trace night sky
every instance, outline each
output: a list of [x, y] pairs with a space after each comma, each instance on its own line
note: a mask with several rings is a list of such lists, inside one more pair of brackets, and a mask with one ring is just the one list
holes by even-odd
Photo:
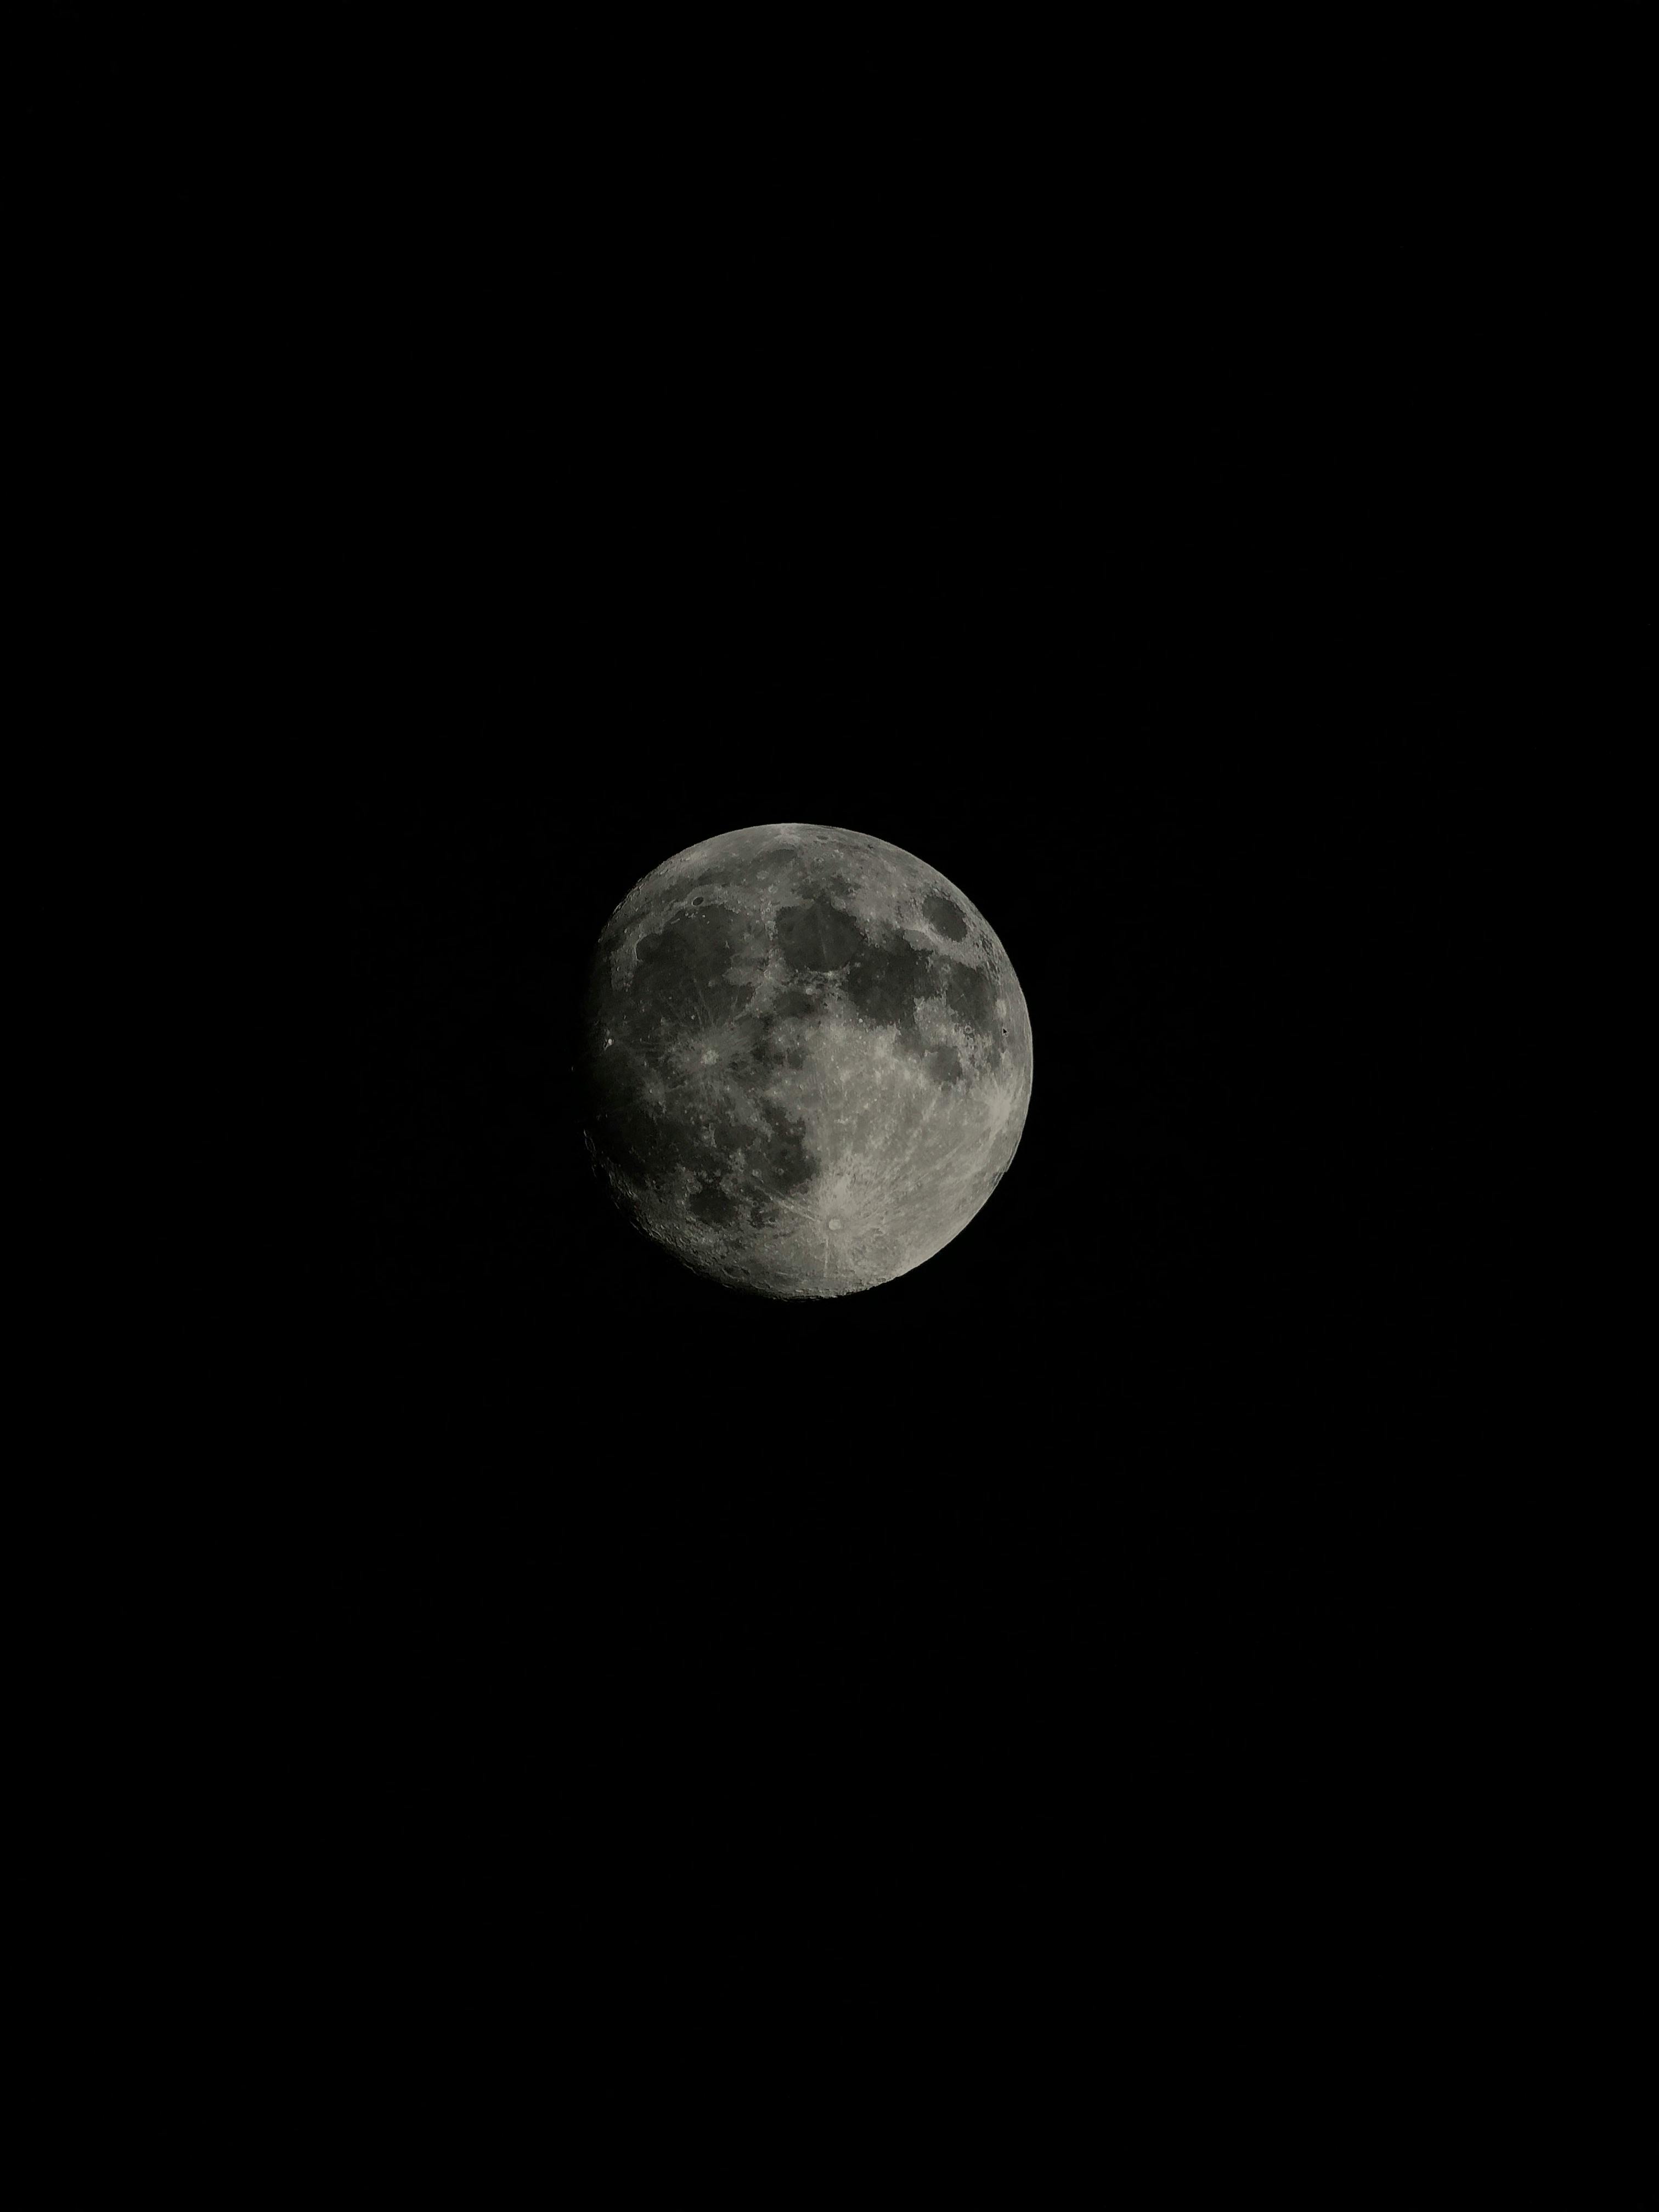
[[[405, 256], [344, 254], [339, 311], [355, 331], [343, 488], [312, 585], [343, 728], [374, 733], [377, 773], [349, 815], [357, 1014], [349, 1225], [339, 1278], [389, 1454], [525, 1598], [548, 1557], [589, 1548], [628, 1584], [643, 1644], [870, 1716], [939, 1670], [975, 1701], [1093, 1679], [1067, 1639], [1119, 1637], [1127, 1606], [1169, 1655], [1197, 1619], [1224, 1640], [1286, 1565], [1280, 1496], [1243, 1515], [1243, 1486], [1367, 1442], [1349, 1425], [1340, 1376], [1372, 1331], [1359, 1315], [1370, 1179], [1364, 1037], [1366, 781], [1390, 722], [1373, 605], [1332, 549], [1326, 434], [1246, 344], [1218, 371], [1216, 330], [1137, 230], [1101, 273], [1063, 228], [982, 232], [982, 251], [950, 257], [810, 194], [786, 204], [724, 159], [688, 201], [676, 165], [576, 165], [548, 248], [508, 173], [538, 150], [489, 136], [471, 174], [497, 222], [459, 224], [445, 191]], [[735, 1301], [628, 1231], [587, 1176], [573, 1115], [571, 1008], [600, 925], [641, 875], [699, 838], [775, 819], [868, 831], [923, 857], [977, 902], [1013, 958], [1034, 1023], [1036, 1091], [1015, 1166], [967, 1232], [909, 1277], [823, 1308]]]
[[[289, 1138], [288, 1076], [340, 1174], [262, 1243], [232, 1176], [222, 1208], [246, 1266], [205, 1279], [227, 1356], [158, 1263], [136, 1394], [69, 1310], [82, 1400], [118, 1425], [84, 1470], [48, 1472], [62, 1540], [17, 1557], [45, 1601], [23, 1702], [51, 1756], [24, 1792], [79, 1887], [51, 1923], [91, 1949], [114, 2064], [163, 1995], [230, 2027], [223, 2111], [259, 2157], [359, 2108], [374, 2166], [455, 2118], [469, 2202], [507, 2118], [533, 2118], [541, 2180], [577, 2165], [568, 2110], [598, 2113], [608, 2172], [646, 2135], [693, 2172], [700, 2139], [657, 2111], [655, 2080], [711, 2051], [726, 2075], [700, 2119], [743, 2148], [773, 2089], [714, 2033], [724, 2002], [799, 2076], [793, 2018], [851, 2022], [827, 2081], [836, 2136], [884, 2016], [916, 2041], [904, 1974], [971, 2021], [998, 2081], [1028, 2042], [1042, 2089], [1012, 2195], [1026, 2198], [1055, 2103], [1087, 2116], [1097, 2171], [1130, 2184], [1119, 2118], [1146, 2113], [1156, 2197], [1199, 2137], [1237, 2185], [1366, 2081], [1387, 2107], [1349, 2132], [1367, 2166], [1467, 2068], [1420, 2057], [1427, 2014], [1463, 2039], [1485, 1960], [1436, 1914], [1479, 1915], [1524, 1969], [1461, 1801], [1504, 1713], [1528, 1742], [1559, 1681], [1522, 1699], [1500, 1601], [1550, 1614], [1548, 1576], [1510, 1571], [1515, 1487], [1470, 1369], [1475, 1207], [1497, 1182], [1489, 1134], [1459, 1105], [1506, 918], [1456, 941], [1444, 892], [1502, 833], [1453, 805], [1460, 753], [1502, 794], [1513, 747], [1486, 708], [1498, 655], [1480, 635], [1479, 519], [1530, 496], [1527, 438], [1492, 429], [1538, 310], [1493, 367], [1466, 343], [1510, 173], [1483, 161], [1460, 228], [1432, 160], [1510, 97], [1431, 52], [1364, 118], [1382, 61], [1257, 22], [1109, 25], [1103, 57], [996, 15], [932, 27], [910, 56], [890, 23], [412, 9], [179, 16], [63, 7], [44, 176], [51, 299], [19, 322], [63, 419], [22, 428], [48, 467], [53, 532], [27, 553], [68, 617], [43, 749], [112, 817], [99, 748], [203, 775], [183, 842], [239, 854], [275, 823], [278, 866], [253, 888], [296, 956], [271, 1029], [279, 1127], [232, 1133], [253, 1182]], [[963, 1233], [896, 1282], [823, 1304], [736, 1297], [629, 1231], [586, 1168], [574, 1083], [577, 1000], [605, 918], [641, 876], [693, 842], [770, 821], [831, 824], [888, 840], [961, 887], [1006, 948], [1030, 1012], [1035, 1086], [1014, 1163]], [[325, 853], [343, 863], [343, 1027], [325, 1003], [335, 935]], [[1343, 2032], [1358, 2007], [1389, 2046], [1373, 2063]], [[907, 2049], [887, 2082], [920, 2111]], [[240, 948], [204, 900], [209, 951]]]
[[[455, 1753], [484, 1765], [562, 1718], [594, 1762], [635, 1741], [653, 1773], [703, 1778], [954, 1743], [1043, 1764], [1196, 1758], [1221, 1796], [1258, 1789], [1264, 1761], [1363, 1705], [1371, 1661], [1344, 1640], [1364, 1613], [1395, 1363], [1422, 1324], [1376, 1256], [1392, 1125], [1381, 1106], [1376, 973], [1411, 902], [1380, 851], [1408, 683], [1385, 498], [1410, 490], [1336, 367], [1307, 381], [1305, 333], [1332, 342], [1331, 301], [1244, 233], [1233, 198], [1110, 152], [1108, 179], [1079, 196], [1091, 140], [1053, 134], [1020, 204], [996, 187], [957, 203], [927, 169], [879, 182], [873, 152], [788, 164], [796, 138], [646, 127], [675, 106], [671, 70], [622, 107], [574, 100], [556, 133], [507, 111], [395, 101], [370, 144], [348, 127], [316, 227], [329, 345], [297, 344], [283, 462], [319, 492], [295, 614], [307, 671], [301, 708], [338, 732], [353, 1016], [344, 1235], [320, 1272], [339, 1333], [345, 1555], [386, 1559], [382, 1642], [432, 1693]], [[848, 826], [920, 854], [978, 904], [1012, 957], [1033, 1020], [1036, 1089], [1015, 1165], [969, 1229], [908, 1277], [831, 1304], [766, 1304], [695, 1279], [624, 1226], [587, 1175], [573, 1109], [574, 1004], [599, 927], [641, 875], [698, 839], [773, 819]]]

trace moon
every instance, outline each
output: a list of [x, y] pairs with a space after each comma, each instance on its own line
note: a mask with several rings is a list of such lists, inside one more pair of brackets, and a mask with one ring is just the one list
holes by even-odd
[[1031, 1028], [1024, 998], [1001, 941], [965, 895], [916, 856], [872, 836], [806, 823], [746, 828], [689, 848], [648, 873], [616, 908], [599, 939], [581, 1016], [580, 1063], [589, 1157], [626, 1216], [689, 1267], [730, 1287], [778, 1298], [829, 1298], [882, 1285], [921, 1265], [957, 1237], [983, 1206], [1015, 1156], [1033, 1085]]

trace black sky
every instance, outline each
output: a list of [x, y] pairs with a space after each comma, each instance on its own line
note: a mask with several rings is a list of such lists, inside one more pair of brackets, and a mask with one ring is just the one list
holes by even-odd
[[[922, 1695], [1068, 1697], [1112, 1659], [1181, 1680], [1197, 1637], [1218, 1664], [1322, 1524], [1331, 1471], [1376, 1462], [1377, 1406], [1352, 1379], [1373, 1360], [1387, 1297], [1371, 1246], [1380, 1143], [1367, 1065], [1368, 993], [1381, 928], [1370, 790], [1389, 785], [1401, 661], [1371, 440], [1345, 441], [1343, 377], [1303, 378], [1306, 334], [1331, 331], [1332, 295], [1241, 246], [1227, 197], [1163, 189], [1078, 199], [1063, 135], [1015, 220], [1005, 194], [956, 204], [911, 176], [901, 223], [860, 161], [857, 191], [808, 160], [800, 191], [778, 185], [787, 149], [706, 149], [690, 125], [635, 160], [596, 128], [557, 145], [494, 129], [417, 169], [419, 216], [382, 167], [353, 188], [364, 227], [329, 223], [349, 369], [326, 385], [326, 434], [339, 461], [308, 586], [340, 729], [374, 734], [381, 766], [349, 812], [356, 1010], [348, 1231], [336, 1279], [366, 1452], [431, 1548], [467, 1563], [468, 1618], [536, 1619], [536, 1577], [556, 1559], [589, 1630], [615, 1613], [656, 1654], [689, 1650], [761, 1700], [807, 1694], [870, 1716]], [[1015, 1166], [969, 1230], [908, 1278], [823, 1307], [741, 1301], [688, 1276], [621, 1225], [587, 1178], [570, 1108], [571, 1008], [599, 926], [641, 873], [698, 838], [777, 818], [825, 822], [888, 838], [957, 881], [1000, 933], [1031, 1007], [1036, 1091]]]
[[[1510, 757], [1480, 652], [1448, 683], [1445, 647], [1475, 638], [1486, 480], [1462, 468], [1510, 373], [1458, 357], [1510, 184], [1479, 158], [1474, 208], [1449, 227], [1417, 103], [1389, 92], [1379, 59], [1258, 23], [1106, 26], [1100, 54], [964, 14], [906, 55], [887, 24], [415, 9], [183, 18], [60, 8], [65, 95], [45, 172], [76, 234], [46, 249], [89, 333], [36, 318], [85, 398], [69, 430], [24, 441], [92, 465], [57, 501], [75, 563], [107, 570], [163, 673], [126, 661], [102, 599], [58, 587], [74, 620], [63, 670], [112, 678], [120, 713], [68, 731], [90, 810], [109, 814], [97, 748], [180, 760], [197, 702], [203, 760], [252, 775], [246, 806], [207, 773], [187, 839], [230, 850], [277, 790], [301, 819], [271, 896], [283, 922], [323, 913], [309, 832], [344, 856], [344, 1059], [298, 956], [296, 1061], [342, 1178], [210, 1294], [238, 1349], [223, 1367], [148, 1249], [167, 1345], [135, 1402], [94, 1355], [78, 1388], [119, 1431], [89, 1470], [47, 1471], [67, 1531], [24, 1691], [55, 1744], [38, 1800], [122, 1929], [204, 1930], [210, 2006], [229, 1979], [316, 2078], [327, 2124], [361, 2106], [376, 2160], [457, 2115], [469, 2189], [513, 2106], [534, 2117], [536, 2170], [580, 2155], [564, 2119], [607, 2076], [606, 2159], [660, 2139], [683, 2172], [700, 2139], [659, 2111], [645, 2045], [725, 2069], [701, 2120], [745, 2150], [772, 2094], [715, 2030], [734, 2004], [799, 2078], [798, 2014], [849, 2027], [825, 2081], [840, 2136], [884, 2015], [917, 2043], [899, 1969], [963, 2002], [1000, 2098], [1022, 2046], [1043, 2080], [1019, 2175], [1070, 2104], [1119, 2173], [1123, 2112], [1152, 2112], [1151, 2172], [1201, 2140], [1235, 2176], [1264, 2128], [1276, 2167], [1361, 2078], [1387, 2103], [1344, 2147], [1390, 2143], [1430, 2012], [1507, 1846], [1447, 1856], [1516, 1646], [1485, 1624], [1514, 1486], [1472, 1417], [1455, 1422], [1469, 1193], [1495, 1175], [1446, 1075], [1504, 933], [1452, 955], [1435, 903], [1456, 847], [1449, 763]], [[742, 1300], [690, 1276], [623, 1225], [586, 1174], [571, 1086], [575, 1001], [599, 927], [641, 875], [697, 839], [784, 818], [877, 834], [957, 883], [1000, 935], [1031, 1012], [1036, 1086], [1017, 1159], [966, 1231], [897, 1283], [823, 1305]], [[1496, 98], [1486, 52], [1466, 90], [1442, 90], [1453, 139]], [[52, 1711], [53, 1675], [86, 1668], [86, 1723]], [[1236, 2123], [1209, 2089], [1273, 2070]], [[1553, 1606], [1547, 1576], [1509, 1575], [1515, 1605]], [[1375, 2064], [1345, 2032], [1349, 2012], [1376, 2014]], [[1437, 38], [1407, 76], [1446, 87]], [[1493, 461], [1525, 496], [1525, 439]], [[905, 2048], [892, 2094], [923, 2112]]]

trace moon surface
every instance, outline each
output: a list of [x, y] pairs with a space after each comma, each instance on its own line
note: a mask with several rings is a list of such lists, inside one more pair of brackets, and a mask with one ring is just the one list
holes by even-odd
[[917, 857], [872, 836], [813, 824], [781, 823], [741, 830], [684, 850], [645, 877], [615, 910], [599, 940], [582, 1016], [581, 1056], [589, 1152], [626, 1215], [689, 1267], [732, 1287], [787, 1298], [835, 1297], [887, 1282], [928, 1260], [972, 1220], [1013, 1158], [1026, 1117], [1032, 1083], [1031, 1030], [1024, 999], [1002, 943], [964, 894]]

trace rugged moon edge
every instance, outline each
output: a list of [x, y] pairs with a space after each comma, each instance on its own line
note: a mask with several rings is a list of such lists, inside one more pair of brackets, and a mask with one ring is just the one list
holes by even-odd
[[1000, 940], [964, 894], [915, 856], [871, 836], [805, 823], [744, 829], [683, 850], [645, 877], [615, 910], [599, 939], [582, 1013], [580, 1057], [589, 1156], [626, 1216], [688, 1267], [732, 1288], [784, 1298], [833, 1297], [886, 1283], [922, 1263], [956, 1237], [982, 1206], [1015, 1155], [1033, 1085], [1031, 1030], [1024, 998]]

